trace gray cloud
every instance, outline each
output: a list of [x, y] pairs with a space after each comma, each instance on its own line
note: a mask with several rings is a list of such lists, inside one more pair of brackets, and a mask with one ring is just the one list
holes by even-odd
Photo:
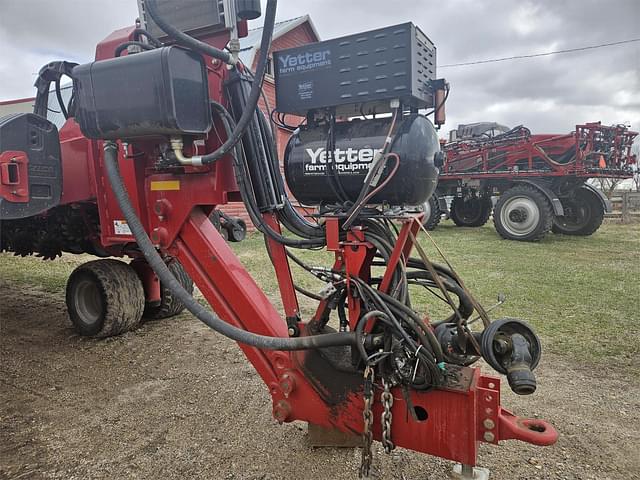
[[[415, 22], [437, 45], [440, 65], [563, 49], [640, 37], [640, 4], [637, 0], [507, 1], [452, 0], [444, 2], [421, 0], [413, 1], [347, 0], [296, 1], [280, 0], [278, 18], [285, 19], [309, 13], [322, 37], [328, 38], [407, 21]], [[576, 123], [598, 120], [608, 123], [631, 122], [636, 129], [640, 128], [640, 43], [578, 53], [465, 67], [440, 69], [439, 74], [450, 80], [452, 91], [447, 107], [450, 129], [459, 123], [487, 120], [513, 125], [523, 123], [535, 131], [562, 132], [571, 130]], [[60, 0], [0, 0], [0, 41], [3, 46], [0, 58], [0, 100], [32, 95], [33, 75], [41, 65], [53, 59], [88, 61], [92, 58], [96, 43], [117, 28], [132, 24], [137, 15], [136, 0]]]

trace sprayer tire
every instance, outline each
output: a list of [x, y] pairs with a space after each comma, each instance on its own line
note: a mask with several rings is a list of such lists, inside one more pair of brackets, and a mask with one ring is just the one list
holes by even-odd
[[424, 227], [429, 231], [433, 230], [437, 227], [441, 220], [442, 214], [442, 210], [440, 209], [438, 197], [434, 193], [427, 201], [424, 205], [424, 211], [425, 215], [423, 223]]
[[460, 197], [453, 198], [450, 210], [450, 216], [454, 223], [459, 227], [479, 227], [486, 224], [491, 214], [492, 208], [492, 202], [490, 197], [474, 197], [466, 200]]
[[499, 235], [505, 239], [511, 240], [532, 242], [539, 241], [551, 230], [553, 219], [552, 205], [544, 194], [535, 187], [528, 185], [516, 185], [501, 195], [496, 204], [493, 217], [494, 225]]
[[569, 217], [554, 217], [552, 231], [557, 234], [576, 236], [589, 236], [596, 232], [602, 224], [605, 214], [605, 210], [601, 200], [591, 191], [584, 188], [580, 188], [575, 193], [574, 199], [561, 200], [565, 211], [569, 210], [573, 211], [573, 215]]
[[[161, 283], [160, 285], [161, 293], [161, 297], [160, 304], [154, 306], [147, 304], [144, 313], [144, 318], [148, 320], [156, 320], [168, 318], [175, 316], [181, 313], [185, 308], [184, 304], [174, 296], [172, 292]], [[180, 263], [174, 258], [167, 262], [167, 266], [178, 282], [191, 294], [193, 294], [194, 286], [193, 282]]]

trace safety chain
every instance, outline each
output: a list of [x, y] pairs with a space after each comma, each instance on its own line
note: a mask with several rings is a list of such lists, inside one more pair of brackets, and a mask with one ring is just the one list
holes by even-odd
[[374, 372], [372, 366], [366, 366], [364, 373], [364, 401], [363, 418], [364, 422], [363, 437], [362, 457], [359, 475], [360, 478], [369, 479], [372, 461], [373, 456], [372, 452], [373, 432], [373, 415], [372, 411], [373, 395]]
[[389, 383], [384, 378], [382, 381], [384, 390], [381, 394], [381, 401], [383, 405], [383, 412], [381, 416], [382, 434], [381, 441], [385, 451], [388, 455], [395, 449], [395, 445], [391, 439], [392, 415], [391, 409], [394, 401], [393, 396], [390, 391]]

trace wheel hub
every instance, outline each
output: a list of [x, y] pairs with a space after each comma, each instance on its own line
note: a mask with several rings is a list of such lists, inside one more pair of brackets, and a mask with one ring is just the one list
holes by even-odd
[[523, 209], [515, 209], [509, 213], [509, 217], [513, 222], [518, 223], [522, 223], [526, 221], [528, 217], [527, 211]]
[[77, 286], [77, 292], [74, 298], [75, 306], [77, 311], [85, 322], [90, 324], [98, 321], [102, 313], [102, 298], [98, 286], [93, 282], [86, 280], [81, 282]]

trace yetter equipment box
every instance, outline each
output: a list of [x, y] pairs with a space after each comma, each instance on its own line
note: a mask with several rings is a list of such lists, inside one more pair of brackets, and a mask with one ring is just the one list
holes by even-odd
[[430, 82], [436, 78], [436, 48], [424, 33], [411, 22], [280, 51], [274, 53], [276, 89], [276, 108], [278, 112], [304, 115], [312, 109], [335, 107], [338, 115], [360, 115], [363, 111], [381, 113], [390, 111], [389, 100], [399, 99], [405, 107], [420, 108], [433, 107], [434, 101]]

